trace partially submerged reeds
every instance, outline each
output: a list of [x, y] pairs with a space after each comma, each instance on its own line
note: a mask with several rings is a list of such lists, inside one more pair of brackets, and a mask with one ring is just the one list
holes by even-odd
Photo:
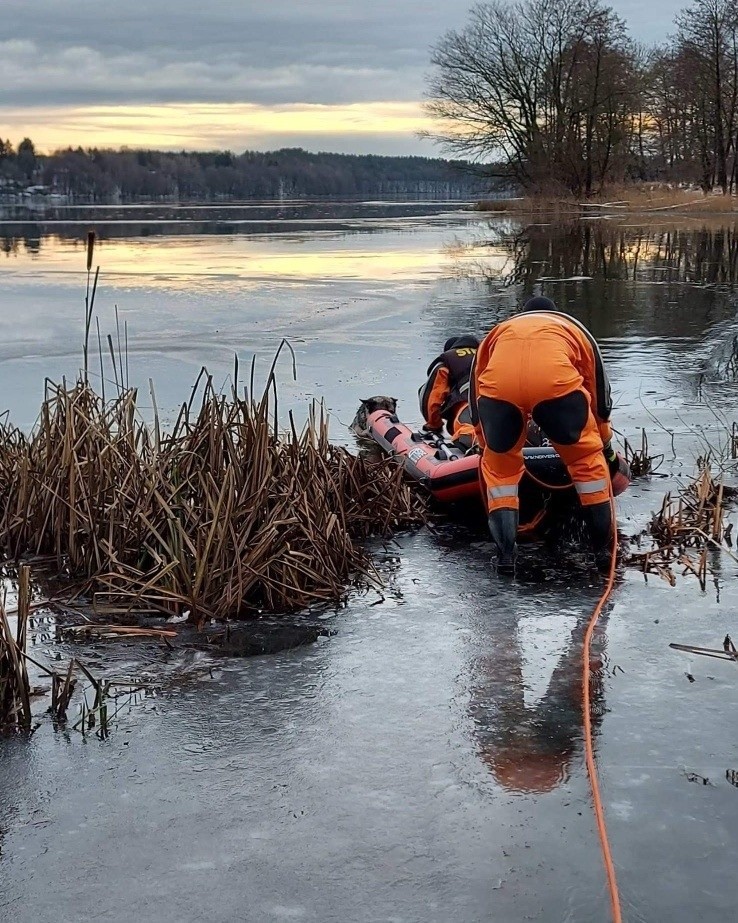
[[29, 556], [52, 556], [58, 569], [84, 585], [101, 614], [113, 619], [135, 611], [189, 612], [193, 622], [299, 609], [318, 602], [340, 599], [354, 576], [371, 572], [370, 557], [361, 540], [422, 522], [422, 506], [403, 481], [401, 470], [389, 461], [361, 459], [330, 443], [324, 411], [314, 408], [306, 425], [299, 430], [290, 414], [287, 433], [278, 433], [272, 378], [261, 399], [219, 394], [204, 373], [189, 402], [184, 403], [170, 430], [164, 432], [157, 417], [152, 428], [139, 416], [136, 390], [119, 387], [117, 398], [106, 403], [83, 378], [74, 387], [49, 385], [37, 426], [29, 437], [6, 422], [0, 424], [0, 552], [14, 560]]
[[[0, 608], [0, 688], [2, 695], [0, 702], [0, 732], [30, 731], [32, 722], [31, 697], [48, 693], [48, 688], [30, 686], [26, 664], [32, 664], [40, 675], [51, 679], [51, 698], [48, 711], [57, 726], [68, 727], [85, 735], [93, 730], [102, 739], [108, 738], [111, 722], [122, 709], [132, 704], [134, 700], [155, 687], [145, 681], [113, 678], [97, 678], [79, 659], [71, 658], [66, 666], [58, 671], [38, 661], [26, 651], [26, 628], [28, 620], [29, 605], [21, 601], [30, 597], [30, 568], [21, 568], [20, 582], [18, 637], [14, 638], [7, 633], [7, 614]], [[68, 711], [81, 674], [90, 684], [82, 689], [76, 720], [68, 721]], [[94, 693], [92, 704], [88, 699], [88, 693]], [[135, 629], [120, 629], [130, 632]]]
[[663, 455], [654, 456], [650, 454], [648, 439], [645, 429], [641, 429], [641, 443], [640, 447], [636, 447], [629, 442], [627, 438], [624, 438], [624, 456], [633, 477], [645, 477], [654, 473], [657, 469], [663, 459]]
[[0, 729], [7, 727], [29, 730], [31, 726], [30, 685], [26, 664], [26, 646], [28, 617], [30, 609], [30, 571], [28, 567], [20, 567], [18, 590], [17, 624], [14, 636], [4, 602], [0, 603]]
[[716, 480], [711, 473], [708, 461], [703, 460], [697, 477], [675, 496], [668, 492], [664, 498], [661, 509], [654, 514], [648, 529], [653, 545], [651, 549], [633, 554], [629, 560], [647, 574], [652, 573], [675, 585], [675, 569], [681, 569], [683, 574], [691, 573], [696, 576], [703, 591], [706, 586], [708, 571], [708, 551], [710, 547], [719, 548], [731, 543], [732, 525], [724, 526], [725, 503], [736, 495], [736, 489], [725, 485], [721, 477]]

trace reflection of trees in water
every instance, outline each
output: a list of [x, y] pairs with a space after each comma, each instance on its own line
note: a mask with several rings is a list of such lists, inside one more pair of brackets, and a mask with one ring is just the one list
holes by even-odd
[[630, 227], [616, 226], [604, 221], [571, 223], [556, 229], [547, 226], [533, 225], [514, 231], [500, 239], [501, 245], [510, 251], [512, 265], [506, 277], [496, 280], [511, 284], [519, 284], [530, 290], [543, 279], [563, 279], [580, 276], [599, 279], [724, 285], [732, 289], [738, 279], [738, 229], [735, 225], [703, 229]]
[[41, 237], [37, 235], [5, 235], [0, 238], [0, 251], [9, 256], [14, 256], [23, 252], [36, 254], [41, 251]]
[[729, 287], [732, 292], [738, 278], [738, 228], [733, 226], [711, 230], [704, 228], [698, 232], [674, 231], [660, 234], [659, 250], [654, 259], [667, 264], [676, 281], [683, 281], [699, 284], [714, 284]]
[[714, 324], [734, 317], [735, 311], [727, 294], [738, 289], [738, 225], [699, 228], [629, 227], [601, 220], [523, 226], [509, 222], [491, 222], [482, 237], [468, 243], [466, 253], [458, 259], [458, 269], [469, 292], [457, 290], [437, 299], [433, 307], [439, 339], [458, 331], [484, 332], [516, 310], [533, 294], [544, 294], [554, 299], [559, 307], [582, 320], [598, 338], [643, 336], [669, 339], [671, 350], [682, 350]]
[[731, 225], [713, 229], [659, 228], [614, 226], [608, 222], [577, 221], [557, 228], [543, 225], [530, 225], [500, 237], [500, 246], [510, 251], [510, 269], [501, 276], [490, 275], [491, 280], [532, 290], [540, 281], [585, 276], [597, 279], [618, 279], [636, 282], [687, 282], [702, 285], [724, 285], [732, 288], [738, 279], [738, 227]]

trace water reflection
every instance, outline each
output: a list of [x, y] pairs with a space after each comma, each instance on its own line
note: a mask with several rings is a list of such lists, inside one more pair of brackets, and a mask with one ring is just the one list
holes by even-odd
[[[581, 652], [587, 620], [583, 613], [587, 604], [560, 606], [561, 599], [543, 598], [498, 610], [500, 616], [488, 629], [490, 636], [474, 648], [483, 652], [472, 658], [470, 665], [471, 691], [469, 709], [477, 753], [498, 784], [511, 793], [547, 793], [568, 780], [575, 762], [582, 754], [582, 715]], [[594, 680], [591, 687], [593, 726], [597, 728], [604, 710], [602, 685], [600, 679], [604, 646], [604, 627], [603, 623], [593, 639], [591, 667]]]
[[695, 340], [714, 324], [734, 317], [735, 311], [731, 296], [738, 282], [738, 225], [692, 227], [660, 225], [629, 225], [607, 221], [581, 221], [555, 225], [516, 222], [493, 220], [466, 241], [459, 240], [449, 253], [456, 262], [457, 273], [470, 284], [481, 283], [483, 296], [471, 305], [467, 299], [439, 299], [433, 310], [439, 327], [485, 331], [519, 307], [529, 295], [543, 293], [554, 299], [560, 307], [584, 321], [598, 338], [624, 342], [635, 337], [657, 337], [669, 342], [669, 348], [679, 352], [681, 339]]
[[42, 238], [37, 234], [28, 233], [24, 235], [5, 234], [0, 236], [0, 251], [8, 256], [18, 256], [24, 253], [32, 254], [34, 255], [40, 253], [42, 244]]
[[83, 207], [61, 206], [34, 209], [22, 206], [0, 206], [0, 251], [9, 256], [22, 254], [26, 250], [36, 252], [43, 240], [51, 250], [85, 248], [87, 229], [96, 228], [99, 243], [128, 240], [156, 241], [155, 249], [160, 251], [174, 240], [201, 237], [239, 237], [247, 239], [264, 235], [271, 237], [290, 235], [306, 239], [322, 235], [341, 237], [382, 233], [388, 230], [412, 230], [416, 225], [466, 223], [471, 216], [460, 211], [458, 205], [446, 202], [294, 202], [281, 204], [265, 203], [201, 206], [156, 205]]
[[439, 213], [417, 206], [387, 210], [368, 205], [363, 209], [327, 208], [266, 210], [222, 215], [215, 209], [207, 220], [171, 214], [164, 208], [145, 221], [138, 218], [101, 220], [94, 215], [75, 223], [40, 221], [0, 221], [0, 253], [6, 256], [0, 267], [15, 275], [46, 273], [58, 277], [55, 282], [74, 281], [84, 267], [87, 228], [97, 229], [96, 259], [102, 267], [104, 282], [128, 286], [153, 285], [181, 290], [202, 280], [218, 278], [225, 285], [235, 281], [274, 280], [282, 282], [366, 279], [379, 282], [428, 280], [438, 276], [447, 262], [442, 253], [441, 239], [447, 227], [465, 227], [471, 219], [470, 213], [452, 212]]
[[[513, 226], [508, 229], [492, 224], [490, 239], [509, 254], [510, 259], [502, 273], [492, 272], [488, 277], [508, 285], [521, 285], [526, 291], [545, 281], [582, 281], [586, 279], [620, 280], [663, 283], [684, 282], [701, 285], [721, 285], [733, 290], [738, 276], [738, 227], [734, 224], [715, 227], [663, 227], [622, 225], [603, 220], [570, 222], [562, 225], [533, 224]], [[477, 241], [474, 246], [478, 248], [484, 243]]]

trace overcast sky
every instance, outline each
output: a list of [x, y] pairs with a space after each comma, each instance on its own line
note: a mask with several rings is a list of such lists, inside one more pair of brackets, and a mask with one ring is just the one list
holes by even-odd
[[[414, 135], [422, 123], [421, 103], [431, 47], [448, 29], [463, 27], [471, 0], [285, 0], [0, 0], [0, 135], [16, 142], [27, 133], [44, 149], [69, 144], [252, 149], [299, 146], [311, 149], [397, 153], [434, 153], [434, 148]], [[681, 3], [670, 0], [612, 0], [636, 40], [655, 43], [665, 38]]]

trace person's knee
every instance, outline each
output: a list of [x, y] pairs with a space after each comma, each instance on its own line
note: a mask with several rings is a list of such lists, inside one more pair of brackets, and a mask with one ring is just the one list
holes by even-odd
[[518, 443], [522, 434], [525, 422], [522, 412], [512, 403], [495, 398], [479, 396], [477, 403], [478, 414], [487, 447], [494, 453], [503, 454], [511, 451]]
[[578, 390], [566, 395], [539, 402], [533, 409], [532, 416], [534, 420], [553, 443], [558, 443], [565, 446], [575, 446], [580, 440], [589, 420], [589, 404], [586, 396], [582, 391]]

